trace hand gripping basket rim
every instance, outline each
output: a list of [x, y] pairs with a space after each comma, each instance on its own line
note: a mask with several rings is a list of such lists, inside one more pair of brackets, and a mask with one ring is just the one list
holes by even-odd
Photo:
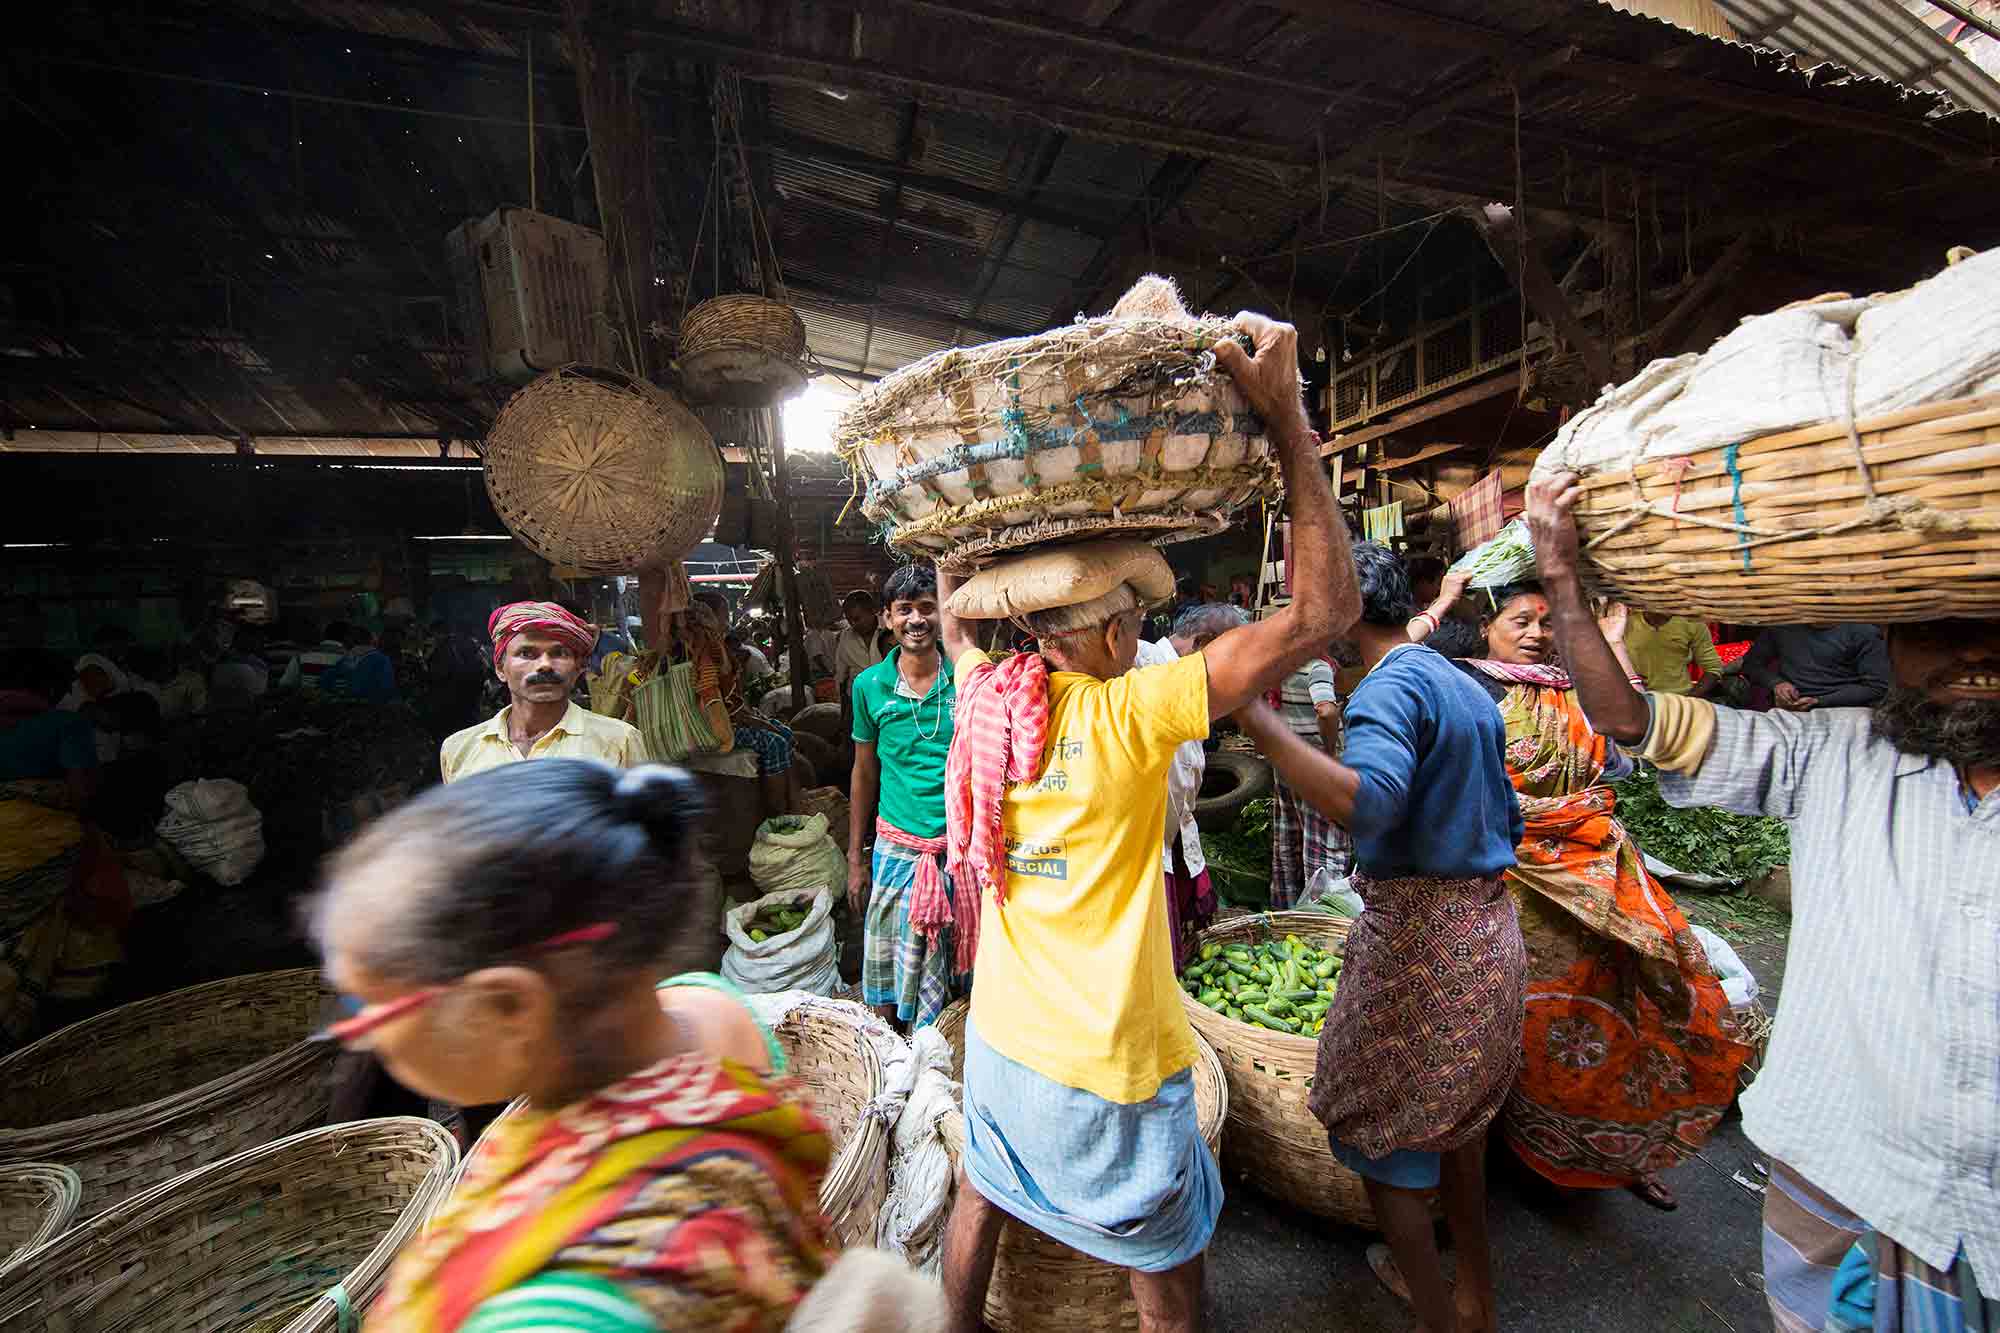
[[[1231, 512], [1258, 498], [1275, 498], [1281, 488], [1279, 469], [1258, 421], [1212, 353], [1218, 341], [1244, 336], [1226, 321], [1098, 318], [1039, 335], [938, 352], [886, 378], [856, 400], [835, 424], [835, 446], [854, 474], [858, 502], [890, 545], [958, 569], [1020, 547], [1092, 535], [1129, 534], [1163, 542], [1210, 534], [1227, 526]], [[1161, 456], [1167, 439], [1204, 435], [1211, 441], [1194, 467], [1165, 468]], [[1047, 479], [1025, 468], [1035, 456], [1073, 448], [1077, 456], [1067, 475]], [[1105, 448], [1138, 445], [1138, 464], [1113, 471], [1105, 463]], [[1213, 440], [1243, 439], [1242, 460], [1212, 465]], [[1199, 395], [1213, 395], [1217, 405], [1198, 412], [1174, 407]], [[1004, 386], [1005, 404], [979, 400], [990, 385]], [[867, 455], [887, 448], [897, 460], [888, 470]]]

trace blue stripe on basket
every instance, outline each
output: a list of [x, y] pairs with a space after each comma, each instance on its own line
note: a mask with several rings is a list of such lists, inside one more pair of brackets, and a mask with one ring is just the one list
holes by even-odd
[[1732, 480], [1732, 500], [1743, 569], [1748, 572], [1753, 564], [1747, 540], [1747, 517], [1741, 494], [1743, 480], [1738, 464], [1739, 444], [1733, 443], [1725, 447], [1724, 462]]

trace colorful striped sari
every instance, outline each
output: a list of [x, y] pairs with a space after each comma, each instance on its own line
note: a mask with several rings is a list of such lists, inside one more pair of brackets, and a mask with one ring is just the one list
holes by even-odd
[[1511, 687], [1499, 706], [1507, 726], [1507, 762], [1527, 828], [1506, 881], [1514, 895], [1529, 959], [1523, 1067], [1500, 1120], [1506, 1140], [1528, 1165], [1558, 1185], [1585, 1188], [1621, 1187], [1679, 1163], [1701, 1147], [1734, 1099], [1739, 1068], [1752, 1050], [1734, 1038], [1728, 1002], [1685, 918], [1666, 891], [1646, 872], [1637, 846], [1617, 820], [1608, 771], [1619, 756], [1589, 725], [1571, 690], [1524, 680]]
[[665, 1060], [564, 1109], [540, 1112], [519, 1106], [494, 1123], [471, 1155], [460, 1183], [424, 1234], [397, 1259], [384, 1297], [368, 1315], [367, 1333], [451, 1333], [462, 1328], [503, 1326], [515, 1304], [575, 1300], [608, 1283], [658, 1328], [760, 1333], [782, 1329], [795, 1306], [831, 1260], [832, 1246], [816, 1197], [831, 1152], [827, 1132], [792, 1079], [756, 1074], [732, 1062], [694, 1053]]

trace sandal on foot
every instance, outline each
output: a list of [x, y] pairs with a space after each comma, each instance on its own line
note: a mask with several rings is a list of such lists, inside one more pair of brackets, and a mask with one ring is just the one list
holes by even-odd
[[1664, 1212], [1677, 1211], [1678, 1200], [1672, 1191], [1656, 1177], [1647, 1176], [1626, 1186], [1627, 1190], [1649, 1206]]

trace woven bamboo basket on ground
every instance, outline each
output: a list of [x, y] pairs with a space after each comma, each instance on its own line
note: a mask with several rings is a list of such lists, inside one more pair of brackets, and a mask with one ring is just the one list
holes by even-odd
[[2000, 615], [2000, 394], [1938, 402], [1854, 422], [1829, 421], [1687, 456], [1604, 466], [1585, 478], [1576, 512], [1590, 576], [1600, 589], [1645, 609], [1747, 624], [1842, 621], [1883, 622]]
[[60, 1237], [0, 1276], [0, 1327], [60, 1327], [67, 1333], [125, 1333], [129, 1330], [200, 1330], [204, 1333], [313, 1333], [352, 1329], [378, 1292], [393, 1256], [425, 1220], [450, 1181], [457, 1161], [456, 1143], [440, 1126], [422, 1118], [367, 1120], [311, 1130], [228, 1157], [149, 1189]]
[[[1228, 1077], [1230, 1114], [1224, 1137], [1225, 1153], [1233, 1170], [1266, 1194], [1319, 1215], [1357, 1226], [1376, 1227], [1361, 1178], [1332, 1158], [1325, 1129], [1307, 1108], [1317, 1049], [1316, 1038], [1270, 1031], [1217, 1014], [1183, 992], [1183, 1005], [1194, 1028], [1212, 1045]], [[1344, 951], [1349, 923], [1319, 912], [1293, 912], [1252, 914], [1214, 925], [1199, 935], [1198, 944], [1239, 942], [1249, 944], [1293, 934], [1333, 953]]]
[[694, 307], [682, 323], [676, 357], [685, 389], [695, 403], [766, 409], [800, 393], [808, 382], [802, 363], [807, 347], [805, 327], [798, 314], [786, 304], [759, 295], [735, 294], [715, 297]]
[[[986, 1323], [1002, 1333], [1053, 1333], [1080, 1330], [1086, 1333], [1134, 1333], [1140, 1327], [1127, 1271], [1083, 1254], [1011, 1220], [1003, 1226], [986, 1303]], [[1223, 1126], [1230, 1109], [1230, 1093], [1215, 1051], [1197, 1035], [1197, 1060], [1193, 1070], [1199, 1129], [1212, 1152], [1219, 1152]], [[936, 1025], [952, 1046], [954, 1080], [962, 1076], [968, 1002], [961, 1000], [946, 1008]], [[947, 1142], [963, 1143], [962, 1117], [945, 1128]]]
[[232, 978], [129, 1004], [60, 1030], [0, 1060], [0, 1163], [56, 1160], [77, 1173], [83, 1186], [80, 1220], [173, 1176], [321, 1122], [328, 1111], [334, 1044], [304, 1042], [317, 1025], [326, 991], [316, 971], [300, 969]]
[[856, 476], [862, 511], [894, 548], [962, 572], [988, 556], [1051, 541], [1122, 535], [1163, 542], [1220, 532], [1237, 510], [1279, 491], [1278, 466], [1258, 420], [1212, 354], [1219, 340], [1240, 336], [1223, 320], [1099, 318], [1031, 337], [936, 353], [886, 378], [856, 399], [835, 425], [835, 446]]
[[51, 1163], [28, 1163], [10, 1167], [0, 1167], [0, 1272], [64, 1231], [73, 1217], [81, 1200], [81, 1179], [69, 1168]]
[[723, 460], [711, 436], [693, 412], [665, 390], [616, 370], [571, 365], [548, 372], [517, 391], [500, 412], [483, 445], [485, 481], [494, 508], [511, 532], [548, 561], [593, 573], [622, 573], [677, 560], [704, 537], [719, 513], [724, 483]]
[[877, 1218], [887, 1194], [892, 1126], [870, 1108], [884, 1088], [878, 1053], [857, 1022], [867, 1011], [855, 1005], [856, 1021], [849, 1021], [818, 1005], [794, 1009], [773, 1032], [786, 1053], [789, 1073], [802, 1082], [811, 1103], [829, 1128], [834, 1154], [820, 1192], [821, 1207], [844, 1244], [873, 1245]]

